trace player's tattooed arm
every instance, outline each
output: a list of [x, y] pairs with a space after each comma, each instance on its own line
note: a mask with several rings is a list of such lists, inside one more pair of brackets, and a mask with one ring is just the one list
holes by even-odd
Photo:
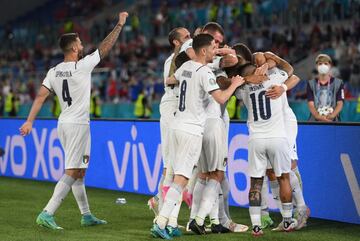
[[255, 178], [251, 177], [251, 186], [249, 192], [249, 202], [250, 206], [261, 206], [261, 191], [263, 183], [263, 178]]
[[98, 50], [99, 48], [100, 58], [102, 59], [106, 57], [109, 53], [111, 49], [114, 45], [122, 29], [122, 28], [126, 21], [127, 16], [128, 18], [128, 13], [126, 12], [120, 12], [119, 14], [119, 18], [118, 22], [114, 28], [111, 32], [100, 44]]

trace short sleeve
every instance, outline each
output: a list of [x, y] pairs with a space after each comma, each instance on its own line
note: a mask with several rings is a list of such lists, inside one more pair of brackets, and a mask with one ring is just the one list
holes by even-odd
[[90, 71], [92, 71], [95, 67], [100, 61], [101, 60], [100, 57], [99, 50], [97, 49], [92, 53], [88, 55], [87, 55], [82, 59], [78, 62], [79, 67], [84, 68]]
[[242, 100], [243, 98], [243, 89], [240, 87], [236, 89], [234, 94], [237, 99]]
[[53, 92], [53, 89], [51, 83], [51, 78], [54, 71], [53, 67], [52, 69], [50, 69], [47, 73], [47, 74], [42, 83], [42, 85], [48, 89], [49, 91]]
[[211, 70], [209, 69], [201, 72], [201, 82], [203, 87], [206, 92], [210, 92], [219, 89], [219, 87], [216, 81], [216, 78], [213, 72], [209, 71]]

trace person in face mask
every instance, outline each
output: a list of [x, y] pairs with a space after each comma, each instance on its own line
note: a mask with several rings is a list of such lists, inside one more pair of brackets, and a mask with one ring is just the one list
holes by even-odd
[[307, 93], [308, 105], [311, 115], [309, 121], [322, 121], [327, 122], [336, 121], [340, 121], [340, 112], [343, 108], [344, 94], [344, 88], [342, 80], [334, 77], [331, 74], [332, 60], [328, 55], [324, 54], [319, 54], [316, 58], [315, 62], [318, 74], [316, 78], [309, 81], [307, 87]]

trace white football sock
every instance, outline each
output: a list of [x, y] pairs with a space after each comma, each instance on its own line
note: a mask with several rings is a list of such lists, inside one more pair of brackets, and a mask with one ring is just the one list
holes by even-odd
[[170, 187], [165, 198], [163, 206], [160, 212], [156, 222], [162, 230], [163, 229], [164, 229], [168, 221], [170, 215], [173, 210], [178, 204], [181, 197], [183, 188], [177, 184], [173, 183]]
[[273, 181], [270, 181], [270, 186], [273, 197], [274, 201], [275, 199], [276, 204], [282, 214], [282, 206], [280, 198], [280, 193], [279, 193], [280, 191], [279, 184], [277, 180]]
[[220, 223], [219, 218], [219, 199], [222, 198], [222, 194], [221, 197], [219, 192], [221, 189], [222, 188], [218, 188], [217, 198], [216, 196], [215, 201], [215, 202], [209, 214], [210, 219], [211, 223], [212, 224], [216, 224], [216, 225]]
[[[227, 226], [229, 226], [230, 222], [228, 221], [230, 220], [227, 215], [225, 211], [224, 200], [221, 188], [220, 190], [219, 199], [219, 219], [221, 224], [225, 227], [227, 223]], [[230, 227], [226, 227], [228, 228]]]
[[203, 193], [203, 191], [205, 188], [206, 184], [206, 180], [198, 178], [194, 187], [193, 196], [193, 200], [190, 215], [190, 221], [194, 219], [195, 219], [196, 216], [199, 209]]
[[249, 209], [250, 216], [252, 224], [252, 226], [258, 225], [256, 226], [261, 226], [261, 206], [250, 206]]
[[300, 185], [299, 180], [294, 171], [290, 171], [290, 183], [292, 190], [293, 194], [293, 198], [295, 201], [297, 208], [302, 209], [304, 209], [306, 205], [304, 199], [302, 190]]
[[44, 209], [45, 211], [51, 215], [53, 215], [69, 192], [71, 188], [71, 187], [75, 181], [75, 179], [68, 175], [64, 174], [55, 186], [53, 194], [51, 198], [48, 203]]
[[168, 225], [175, 228], [176, 227], [178, 226], [178, 221], [177, 223], [179, 213], [181, 208], [182, 200], [182, 196], [181, 194], [180, 199], [179, 199], [177, 204], [171, 213], [169, 218]]
[[229, 210], [229, 204], [228, 199], [230, 191], [230, 188], [228, 180], [225, 174], [224, 177], [221, 183], [221, 188], [223, 195], [223, 204], [225, 212], [228, 218], [231, 219], [230, 213]]
[[83, 178], [80, 178], [75, 181], [72, 186], [72, 191], [78, 205], [80, 211], [82, 215], [88, 215], [92, 214], [90, 212], [87, 195], [86, 192]]
[[211, 210], [214, 206], [216, 198], [218, 198], [218, 190], [220, 187], [220, 183], [214, 179], [210, 179], [207, 183], [205, 189], [204, 189], [201, 201], [199, 210], [195, 218], [198, 225], [202, 226], [204, 223], [205, 217], [209, 214]]

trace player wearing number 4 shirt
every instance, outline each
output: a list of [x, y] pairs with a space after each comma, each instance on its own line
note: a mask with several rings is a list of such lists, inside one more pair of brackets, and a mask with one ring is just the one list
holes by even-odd
[[192, 174], [193, 167], [197, 162], [199, 158], [201, 149], [204, 126], [206, 118], [205, 109], [205, 103], [210, 93], [218, 103], [224, 103], [230, 97], [237, 87], [243, 84], [244, 80], [239, 76], [233, 77], [231, 86], [224, 91], [220, 90], [216, 82], [215, 77], [211, 70], [205, 65], [213, 60], [215, 52], [215, 42], [212, 36], [208, 34], [199, 34], [193, 40], [193, 47], [196, 57], [192, 60], [185, 63], [176, 71], [174, 77], [169, 78], [167, 84], [175, 83], [179, 82], [179, 103], [174, 122], [171, 127], [171, 137], [169, 149], [170, 156], [169, 161], [175, 175], [174, 180], [169, 189], [166, 195], [163, 206], [156, 221], [151, 230], [151, 234], [155, 237], [160, 237], [164, 239], [171, 239], [165, 228], [171, 214], [180, 203], [179, 202], [182, 192]]
[[103, 224], [108, 222], [99, 219], [91, 214], [85, 189], [84, 180], [85, 173], [89, 163], [90, 155], [90, 142], [91, 144], [89, 120], [91, 81], [91, 73], [94, 68], [109, 52], [115, 43], [119, 35], [128, 15], [126, 12], [120, 12], [117, 24], [112, 31], [102, 42], [97, 50], [83, 58], [83, 47], [80, 39], [78, 35], [74, 33], [65, 34], [61, 36], [59, 44], [64, 54], [64, 61], [48, 71], [47, 75], [34, 102], [27, 120], [20, 128], [20, 133], [24, 136], [30, 133], [32, 129], [32, 124], [37, 114], [48, 95], [53, 91], [59, 98], [61, 108], [61, 112], [58, 122], [58, 135], [65, 152], [65, 173], [58, 182], [55, 187], [53, 195], [44, 209], [36, 219], [36, 223], [41, 226], [56, 230], [63, 229], [54, 221], [54, 214], [63, 200], [71, 189], [79, 207], [82, 217], [80, 222], [82, 226], [89, 226]]

